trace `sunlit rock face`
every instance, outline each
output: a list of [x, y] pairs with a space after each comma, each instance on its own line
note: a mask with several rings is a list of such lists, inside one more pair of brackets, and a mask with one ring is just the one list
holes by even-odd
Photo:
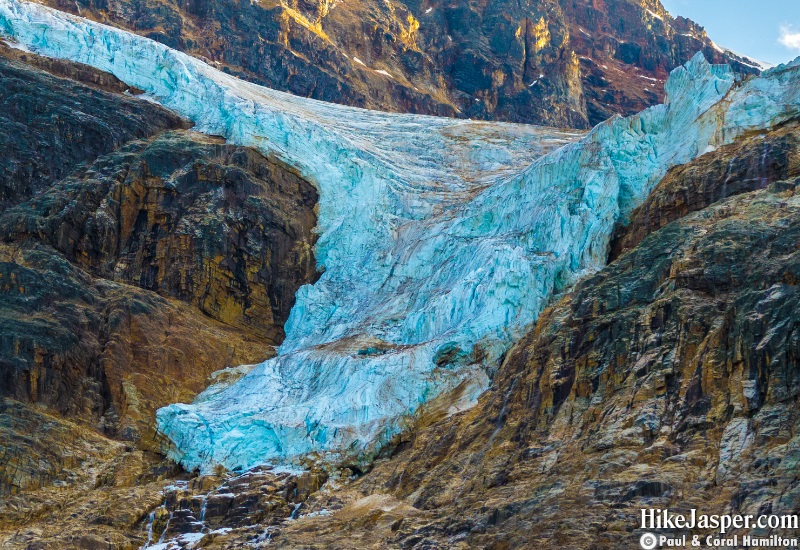
[[741, 74], [757, 73], [759, 64], [713, 44], [702, 27], [682, 17], [673, 18], [658, 0], [423, 0], [37, 0], [52, 7], [143, 35], [206, 61], [246, 80], [305, 97], [378, 110], [569, 127], [589, 128], [617, 113], [627, 117], [663, 101], [663, 86], [670, 70], [688, 61], [699, 50], [713, 63], [728, 63]]
[[317, 283], [300, 288], [279, 354], [230, 387], [211, 389], [190, 405], [172, 405], [158, 411], [159, 427], [175, 443], [175, 457], [188, 468], [244, 468], [265, 462], [295, 462], [310, 454], [334, 461], [368, 459], [400, 429], [421, 404], [456, 388], [453, 408], [468, 406], [488, 385], [488, 375], [509, 346], [535, 320], [553, 294], [604, 265], [613, 224], [641, 203], [665, 171], [747, 132], [777, 124], [795, 114], [800, 103], [799, 64], [779, 68], [740, 85], [726, 67], [708, 65], [700, 55], [673, 73], [666, 86], [667, 102], [630, 118], [605, 122], [588, 135], [542, 128], [380, 113], [322, 103], [244, 83], [155, 42], [28, 3], [5, 0], [0, 3], [0, 29], [19, 44], [43, 54], [82, 62], [109, 72], [197, 124], [200, 129], [279, 157], [319, 187], [317, 260], [322, 274]]

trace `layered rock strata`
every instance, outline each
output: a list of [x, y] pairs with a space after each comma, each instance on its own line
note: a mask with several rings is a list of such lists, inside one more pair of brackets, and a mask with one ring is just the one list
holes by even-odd
[[[249, 148], [228, 145], [221, 139], [181, 129], [190, 124], [150, 101], [130, 97], [133, 89], [111, 75], [81, 64], [41, 57], [18, 49], [3, 48], [0, 67], [5, 110], [0, 117], [13, 132], [2, 135], [12, 142], [2, 180], [6, 203], [0, 217], [0, 448], [0, 492], [6, 505], [0, 512], [9, 528], [48, 517], [62, 497], [91, 499], [98, 479], [113, 474], [119, 463], [134, 460], [136, 472], [120, 483], [127, 488], [143, 475], [151, 482], [177, 473], [163, 462], [163, 440], [155, 434], [155, 409], [170, 402], [190, 400], [210, 383], [241, 376], [247, 365], [274, 354], [298, 287], [317, 278], [313, 253], [316, 191], [292, 169]], [[147, 489], [157, 495], [163, 482]], [[132, 525], [142, 519], [138, 516], [124, 520]], [[219, 377], [210, 374], [231, 367]]]
[[[800, 211], [800, 180], [770, 182], [765, 189], [738, 194], [676, 220], [655, 231], [600, 272], [584, 280], [544, 312], [533, 330], [510, 350], [489, 391], [474, 409], [443, 419], [447, 401], [429, 410], [389, 457], [344, 490], [319, 495], [309, 510], [329, 510], [330, 515], [311, 515], [284, 529], [275, 544], [289, 548], [389, 547], [410, 548], [537, 548], [546, 543], [578, 548], [620, 548], [638, 544], [642, 508], [658, 508], [686, 514], [691, 508], [710, 514], [792, 514], [800, 504], [800, 487], [796, 475], [799, 448], [797, 399], [800, 388], [797, 359], [800, 354], [800, 294], [798, 290]], [[684, 167], [689, 182], [705, 166], [736, 161], [735, 150], [723, 148]], [[796, 537], [800, 534], [792, 529], [739, 530], [727, 534]], [[676, 186], [672, 195], [661, 194], [662, 203], [677, 208], [684, 201], [683, 188]], [[781, 129], [763, 138], [774, 144], [788, 137]], [[719, 534], [694, 529], [693, 535]], [[725, 182], [724, 171], [715, 184]]]
[[455, 408], [467, 406], [484, 390], [497, 360], [537, 317], [552, 295], [605, 264], [609, 237], [614, 224], [642, 202], [666, 171], [745, 134], [779, 124], [796, 114], [800, 94], [795, 63], [740, 84], [727, 67], [708, 65], [700, 54], [667, 81], [667, 102], [632, 118], [607, 122], [575, 145], [553, 149], [581, 136], [547, 129], [377, 113], [311, 101], [239, 81], [195, 59], [138, 36], [24, 2], [10, 2], [2, 12], [7, 34], [22, 45], [53, 56], [90, 63], [151, 94], [165, 105], [198, 123], [199, 128], [275, 155], [317, 184], [320, 194], [318, 261], [324, 272], [317, 284], [302, 287], [287, 324], [287, 336], [276, 359], [263, 363], [232, 387], [200, 396], [194, 406], [174, 405], [159, 412], [160, 427], [178, 446], [174, 456], [190, 468], [245, 468], [265, 462], [303, 461], [311, 454], [333, 462], [369, 461], [392, 436], [403, 430], [420, 404], [458, 387], [463, 400]]
[[435, 0], [387, 1], [361, 0], [308, 2], [304, 0], [243, 2], [232, 0], [189, 2], [169, 0], [47, 0], [47, 5], [135, 32], [205, 60], [235, 76], [295, 95], [378, 110], [553, 125], [561, 127], [588, 128], [615, 114], [631, 115], [663, 100], [663, 84], [669, 72], [700, 51], [713, 63], [730, 63], [742, 74], [758, 72], [760, 65], [713, 44], [701, 26], [681, 17], [673, 18], [657, 0], [560, 0], [496, 1], [491, 3]]

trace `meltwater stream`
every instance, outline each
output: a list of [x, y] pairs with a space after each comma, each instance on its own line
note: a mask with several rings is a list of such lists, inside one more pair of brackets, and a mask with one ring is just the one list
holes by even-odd
[[194, 403], [169, 405], [158, 412], [158, 428], [175, 443], [175, 458], [189, 468], [247, 468], [266, 462], [287, 464], [311, 455], [330, 460], [367, 458], [400, 429], [421, 404], [454, 389], [453, 408], [468, 406], [488, 385], [488, 374], [508, 347], [534, 322], [553, 294], [604, 265], [612, 226], [640, 203], [667, 170], [750, 131], [765, 129], [797, 115], [800, 102], [800, 62], [780, 67], [740, 84], [726, 67], [708, 65], [700, 54], [674, 72], [667, 83], [667, 102], [632, 117], [611, 119], [588, 134], [531, 126], [467, 121], [369, 111], [304, 99], [243, 82], [151, 40], [27, 2], [0, 0], [0, 32], [16, 47], [95, 66], [146, 92], [148, 97], [196, 123], [198, 129], [280, 158], [318, 186], [320, 198], [316, 255], [322, 275], [316, 284], [300, 288], [278, 356], [261, 364], [232, 386], [202, 393]]

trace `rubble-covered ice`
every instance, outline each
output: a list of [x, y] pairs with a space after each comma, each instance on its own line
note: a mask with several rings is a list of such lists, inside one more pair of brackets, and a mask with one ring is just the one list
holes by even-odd
[[475, 122], [368, 111], [303, 99], [237, 80], [193, 58], [145, 38], [25, 2], [0, 0], [0, 32], [20, 45], [42, 54], [88, 64], [110, 73], [198, 125], [198, 129], [274, 155], [293, 166], [318, 187], [320, 194], [317, 257], [322, 276], [316, 284], [300, 288], [278, 356], [261, 364], [233, 385], [201, 394], [194, 403], [170, 405], [158, 411], [159, 429], [175, 443], [175, 457], [188, 468], [222, 466], [247, 468], [263, 462], [292, 462], [313, 452], [332, 460], [368, 457], [399, 430], [420, 405], [452, 389], [454, 408], [469, 405], [487, 386], [489, 373], [509, 346], [534, 322], [553, 293], [604, 265], [612, 226], [642, 201], [667, 170], [750, 131], [763, 129], [797, 115], [800, 104], [800, 63], [780, 67], [740, 84], [726, 67], [708, 65], [700, 54], [668, 78], [666, 103], [632, 117], [608, 121], [586, 134], [530, 126]]

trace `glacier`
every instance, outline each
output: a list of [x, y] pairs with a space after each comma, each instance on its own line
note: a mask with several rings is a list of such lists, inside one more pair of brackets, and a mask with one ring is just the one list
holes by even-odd
[[294, 167], [320, 191], [316, 253], [321, 278], [299, 289], [277, 357], [262, 363], [229, 387], [208, 389], [191, 404], [173, 404], [157, 411], [158, 429], [175, 444], [170, 454], [187, 468], [207, 471], [218, 464], [234, 470], [264, 463], [303, 465], [310, 459], [341, 463], [367, 461], [408, 424], [423, 405], [447, 393], [452, 411], [470, 406], [490, 383], [491, 374], [508, 348], [530, 328], [550, 299], [582, 277], [604, 267], [612, 227], [640, 203], [669, 168], [684, 163], [743, 134], [774, 126], [800, 114], [800, 60], [769, 70], [759, 77], [739, 82], [726, 66], [710, 66], [700, 54], [671, 74], [666, 84], [666, 102], [632, 117], [611, 119], [589, 132], [377, 112], [309, 100], [244, 82], [149, 39], [22, 0], [0, 0], [0, 34], [11, 44], [40, 54], [92, 65], [146, 92], [146, 96], [195, 123], [199, 131], [222, 136], [236, 144], [252, 146]]

